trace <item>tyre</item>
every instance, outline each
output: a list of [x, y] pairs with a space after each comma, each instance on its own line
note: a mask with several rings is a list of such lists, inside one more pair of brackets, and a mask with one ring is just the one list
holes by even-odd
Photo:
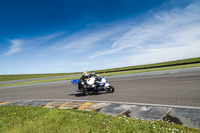
[[85, 90], [82, 94], [84, 96], [86, 96]]
[[88, 90], [87, 92], [84, 88], [83, 92], [83, 96], [89, 95], [88, 94]]
[[115, 91], [114, 87], [110, 85], [109, 88], [109, 93], [113, 93]]

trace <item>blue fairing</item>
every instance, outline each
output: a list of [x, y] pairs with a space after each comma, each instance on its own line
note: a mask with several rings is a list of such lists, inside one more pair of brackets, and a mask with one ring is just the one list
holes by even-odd
[[71, 81], [71, 83], [77, 86], [78, 86], [79, 80], [81, 79], [75, 79]]
[[99, 83], [100, 88], [101, 87], [104, 87], [105, 85], [105, 83], [101, 83], [103, 82]]

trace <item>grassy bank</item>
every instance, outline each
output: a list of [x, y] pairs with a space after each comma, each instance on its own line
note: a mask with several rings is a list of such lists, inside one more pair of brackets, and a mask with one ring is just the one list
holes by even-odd
[[[0, 81], [6, 81], [15, 80], [28, 79], [41, 78], [50, 77], [61, 76], [70, 75], [79, 74], [83, 72], [78, 72], [76, 73], [63, 73], [47, 74], [26, 74], [10, 75], [0, 75]], [[110, 71], [122, 70], [131, 69], [139, 68], [150, 67], [157, 66], [168, 65], [184, 63], [188, 63], [200, 61], [200, 57], [196, 58], [195, 58], [180, 60], [175, 61], [160, 63], [146, 65], [134, 66], [118, 68], [108, 69], [102, 70], [92, 71], [90, 72], [100, 73]], [[181, 65], [177, 67], [180, 68], [185, 68], [185, 66], [188, 67], [188, 65]], [[166, 70], [166, 68], [161, 68], [160, 70]], [[133, 71], [129, 72], [127, 70], [126, 74], [127, 72], [129, 73], [133, 73]], [[191, 64], [191, 67], [193, 67], [193, 64]], [[139, 72], [143, 72], [143, 70], [142, 70]], [[150, 71], [153, 70], [152, 68]], [[168, 67], [167, 68], [171, 68], [169, 67]], [[113, 72], [112, 75], [114, 74]], [[199, 66], [198, 64], [197, 66]]]
[[28, 79], [41, 78], [50, 77], [61, 76], [72, 75], [77, 74], [81, 74], [79, 73], [56, 73], [54, 74], [25, 74], [11, 75], [0, 75], [0, 81], [6, 81], [15, 80]]
[[136, 73], [149, 72], [158, 71], [169, 70], [178, 69], [189, 68], [196, 67], [200, 67], [200, 63], [196, 63], [198, 64], [191, 64], [187, 65], [175, 66], [166, 67], [156, 68], [145, 69], [139, 70], [135, 70], [125, 71], [115, 72], [100, 74], [101, 75], [105, 76], [120, 75], [127, 74]]
[[193, 58], [180, 60], [165, 62], [152, 64], [142, 65], [136, 66], [132, 66], [117, 68], [108, 69], [96, 71], [92, 71], [98, 73], [112, 71], [122, 70], [131, 69], [143, 68], [150, 67], [161, 66], [170, 65], [174, 65], [183, 63], [187, 63], [198, 62], [200, 61], [200, 57], [196, 58]]
[[[136, 73], [149, 72], [156, 71], [169, 70], [178, 69], [185, 68], [200, 67], [200, 63], [196, 63], [198, 64], [193, 64], [185, 65], [177, 66], [165, 67], [157, 68], [145, 69], [139, 70], [123, 71], [119, 72], [103, 73], [99, 75], [101, 76], [107, 76], [118, 75], [127, 74]], [[50, 82], [57, 81], [68, 80], [77, 79], [81, 77], [79, 76], [75, 76], [73, 77], [68, 77], [60, 78], [50, 79], [40, 80], [34, 81], [24, 82], [14, 83], [4, 84], [0, 85], [0, 87], [9, 86], [17, 85], [30, 84], [37, 83]]]
[[24, 107], [8, 106], [0, 107], [0, 129], [1, 133], [15, 133], [19, 132], [22, 133], [27, 132], [25, 133], [32, 132], [49, 132], [47, 133], [56, 132], [74, 132], [78, 133], [99, 132], [110, 132], [115, 133], [119, 132], [130, 133], [155, 133], [159, 132], [170, 133], [174, 132], [174, 133], [178, 132], [183, 133], [181, 132], [190, 133], [199, 133], [200, 130], [181, 126], [175, 124], [162, 121], [146, 121], [131, 119], [122, 115], [115, 117], [109, 116], [104, 114], [100, 114], [95, 112], [82, 111], [74, 110], [67, 110], [53, 109], [38, 107]]
[[60, 78], [50, 79], [38, 80], [34, 81], [22, 82], [14, 83], [4, 84], [0, 85], [0, 87], [7, 86], [19, 85], [28, 84], [40, 83], [47, 82], [59, 81], [68, 80], [77, 79], [81, 77], [79, 76], [75, 76], [73, 77], [68, 77]]

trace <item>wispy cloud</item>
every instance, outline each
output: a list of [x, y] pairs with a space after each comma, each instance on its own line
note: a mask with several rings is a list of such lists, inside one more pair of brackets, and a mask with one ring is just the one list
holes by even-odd
[[68, 35], [67, 36], [57, 41], [50, 49], [51, 49], [57, 52], [58, 51], [63, 51], [69, 54], [73, 54], [90, 53], [90, 54], [94, 52], [94, 51], [98, 51], [98, 48], [103, 49], [108, 48], [107, 43], [110, 47], [112, 43], [112, 42], [116, 41], [118, 37], [120, 37], [122, 34], [123, 33], [128, 30], [129, 27], [128, 26], [118, 27], [118, 25], [112, 25], [108, 24], [101, 27], [97, 27], [96, 29], [89, 29], [91, 28], [81, 30], [72, 34]]
[[114, 53], [118, 52], [124, 49], [123, 47], [118, 47], [120, 48], [116, 48], [104, 51], [99, 51], [97, 52], [93, 55], [88, 58], [89, 59], [91, 59], [101, 56]]
[[15, 39], [14, 40], [10, 40], [11, 44], [12, 44], [9, 49], [10, 50], [2, 55], [6, 55], [6, 56], [14, 54], [20, 52], [22, 49], [22, 47], [24, 44], [23, 40]]
[[161, 48], [153, 47], [148, 47], [148, 49], [147, 49], [131, 50], [127, 52], [137, 53], [132, 55], [119, 57], [117, 62], [115, 62], [107, 63], [109, 68], [120, 67], [137, 65], [141, 65], [155, 63], [163, 62], [167, 61], [171, 61], [175, 60], [191, 58], [200, 56], [199, 54], [200, 52], [199, 43], [194, 44], [188, 45], [187, 45], [171, 47], [165, 47]]
[[8, 51], [3, 54], [5, 56], [11, 55], [24, 51], [31, 50], [40, 45], [58, 36], [59, 35], [61, 34], [59, 33], [55, 33], [57, 34], [47, 35], [49, 36], [38, 37], [30, 39], [17, 39], [9, 40], [9, 41], [11, 44], [11, 46], [10, 46]]
[[[175, 8], [168, 11], [155, 13], [148, 19], [142, 23], [131, 27], [129, 30], [113, 43], [110, 49], [102, 51], [97, 52], [90, 57], [90, 59], [97, 58], [97, 57], [109, 54], [113, 54], [126, 49], [132, 50], [133, 54], [137, 53], [141, 54], [147, 50], [150, 52], [148, 49], [154, 49], [151, 53], [159, 53], [161, 51], [163, 52], [168, 49], [176, 49], [178, 53], [180, 47], [191, 47], [189, 50], [185, 49], [185, 52], [192, 53], [192, 51], [196, 51], [196, 48], [200, 49], [200, 16], [199, 18], [200, 10], [200, 5], [196, 3], [195, 4], [191, 4], [186, 7], [182, 9]], [[131, 26], [131, 23], [126, 24]], [[196, 47], [193, 47], [194, 43]]]
[[194, 57], [200, 56], [200, 16], [199, 18], [200, 10], [200, 4], [193, 3], [183, 8], [173, 8], [163, 11], [163, 10], [153, 13], [152, 11], [150, 16], [145, 16], [145, 20], [144, 17], [141, 22], [136, 22], [134, 18], [128, 19], [128, 20], [115, 23], [114, 22], [95, 29], [85, 29], [69, 35], [54, 43], [50, 50], [58, 52], [62, 51], [62, 55], [69, 54], [67, 57], [74, 56], [70, 58], [76, 59], [78, 61], [75, 63], [70, 63], [75, 67], [79, 68], [80, 65], [81, 70], [93, 69], [97, 69], [117, 67], [144, 64], [160, 62], [179, 59]]
[[120, 20], [100, 25], [86, 28], [73, 33], [68, 32], [62, 33], [57, 33], [46, 36], [30, 38], [23, 38], [14, 39], [9, 41], [11, 45], [8, 51], [3, 54], [5, 56], [16, 54], [25, 50], [27, 55], [31, 52], [40, 56], [42, 61], [48, 58], [51, 65], [58, 64], [59, 68], [55, 67], [53, 68], [60, 70], [61, 67], [64, 70], [80, 71], [101, 69], [115, 67], [119, 67], [131, 65], [147, 64], [152, 63], [200, 56], [200, 4], [197, 2], [184, 7], [172, 8], [164, 9], [152, 10], [145, 14], [124, 20]]
[[75, 63], [72, 63], [72, 65], [79, 66], [84, 66], [91, 65], [91, 63], [89, 62], [79, 62]]

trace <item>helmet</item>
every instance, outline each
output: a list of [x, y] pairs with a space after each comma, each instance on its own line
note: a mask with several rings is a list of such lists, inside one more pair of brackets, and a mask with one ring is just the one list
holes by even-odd
[[88, 76], [88, 72], [84, 72], [83, 74], [84, 76]]

